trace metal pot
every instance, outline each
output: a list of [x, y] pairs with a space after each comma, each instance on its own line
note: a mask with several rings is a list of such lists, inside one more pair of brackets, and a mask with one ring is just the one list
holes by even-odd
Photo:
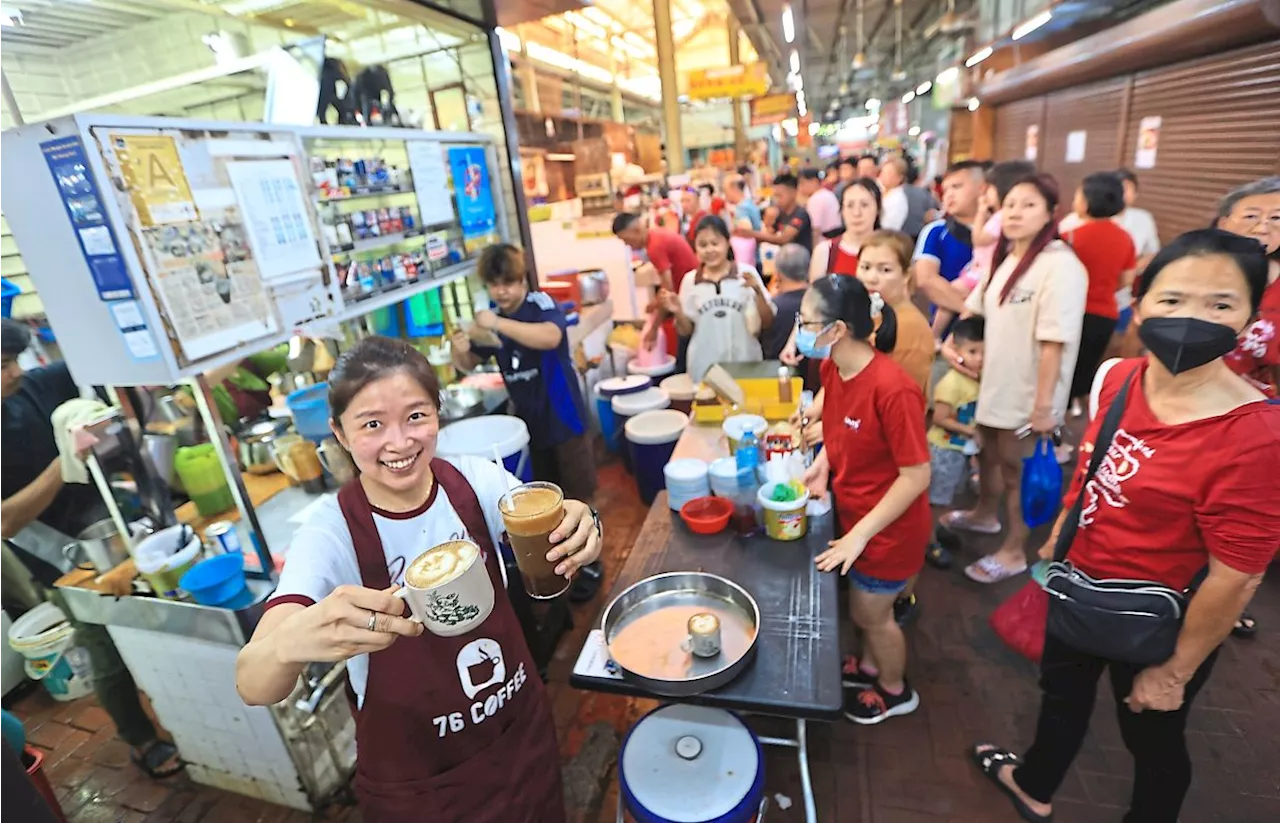
[[[67, 544], [63, 549], [63, 553], [69, 562], [76, 564], [87, 561], [99, 574], [103, 574], [117, 566], [129, 557], [128, 547], [120, 535], [114, 521], [110, 517], [96, 522], [79, 533], [75, 542]], [[131, 526], [136, 536], [148, 531], [146, 527], [136, 523]]]
[[479, 413], [483, 410], [483, 394], [478, 388], [457, 384], [445, 386], [441, 393], [442, 403], [440, 414], [444, 420], [451, 421], [463, 419]]
[[173, 489], [181, 492], [181, 482], [177, 477], [174, 465], [174, 459], [179, 442], [179, 437], [175, 435], [148, 433], [142, 437], [142, 448], [144, 456], [152, 471]]
[[271, 421], [263, 421], [252, 425], [238, 437], [237, 455], [243, 470], [251, 474], [264, 475], [278, 470], [272, 451], [272, 444], [278, 435], [277, 424]]
[[582, 271], [578, 276], [580, 295], [580, 306], [587, 306], [605, 302], [609, 297], [610, 288], [607, 274], [600, 270]]

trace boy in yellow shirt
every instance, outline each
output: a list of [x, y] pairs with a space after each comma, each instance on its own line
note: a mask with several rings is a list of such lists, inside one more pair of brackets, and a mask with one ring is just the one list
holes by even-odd
[[[977, 453], [976, 428], [974, 421], [980, 382], [952, 368], [934, 387], [932, 424], [928, 433], [931, 461], [930, 502], [932, 506], [950, 507], [955, 493], [968, 475], [969, 456]], [[970, 317], [955, 322], [952, 331], [953, 340], [966, 365], [981, 373], [984, 350], [984, 323], [982, 317]], [[947, 570], [953, 563], [952, 553], [936, 541], [927, 549], [926, 558], [935, 567]]]

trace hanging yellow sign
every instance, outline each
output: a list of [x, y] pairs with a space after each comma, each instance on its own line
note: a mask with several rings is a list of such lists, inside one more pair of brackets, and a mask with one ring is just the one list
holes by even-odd
[[696, 70], [686, 73], [686, 92], [689, 98], [699, 100], [722, 98], [755, 97], [766, 93], [769, 86], [768, 66], [761, 62], [740, 65]]
[[771, 125], [776, 124], [795, 116], [797, 105], [796, 95], [792, 93], [768, 95], [750, 100], [750, 126]]
[[174, 138], [161, 135], [114, 135], [112, 140], [131, 199], [144, 226], [194, 221], [199, 218]]

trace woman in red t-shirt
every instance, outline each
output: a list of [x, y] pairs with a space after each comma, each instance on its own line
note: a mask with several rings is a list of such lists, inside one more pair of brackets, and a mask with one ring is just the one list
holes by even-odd
[[[841, 570], [851, 582], [851, 617], [862, 641], [861, 663], [846, 668], [846, 716], [855, 723], [871, 724], [914, 711], [920, 700], [905, 679], [906, 641], [892, 614], [895, 598], [920, 569], [931, 534], [931, 514], [926, 494], [930, 478], [929, 455], [924, 429], [925, 397], [917, 382], [883, 352], [894, 349], [897, 321], [893, 310], [854, 277], [839, 275], [822, 278], [805, 295], [797, 321], [796, 344], [801, 354], [821, 363], [825, 447], [806, 476], [806, 483], [820, 495], [832, 490], [839, 524], [848, 531], [815, 560], [821, 571]], [[882, 316], [881, 328], [874, 330], [876, 316]], [[868, 340], [875, 331], [875, 348]]]
[[[1078, 528], [1066, 558], [1090, 577], [1150, 582], [1182, 590], [1205, 568], [1208, 574], [1189, 602], [1173, 656], [1146, 668], [1093, 656], [1050, 634], [1045, 637], [1040, 684], [1044, 694], [1034, 743], [1022, 758], [991, 744], [976, 746], [971, 754], [981, 770], [1009, 796], [1024, 820], [1049, 820], [1052, 800], [1082, 743], [1092, 715], [1098, 679], [1107, 668], [1117, 704], [1121, 734], [1135, 761], [1131, 809], [1125, 820], [1175, 823], [1192, 775], [1184, 734], [1189, 705], [1210, 675], [1218, 647], [1257, 588], [1280, 543], [1280, 496], [1275, 492], [1274, 467], [1280, 463], [1280, 409], [1230, 371], [1224, 360], [1257, 311], [1266, 284], [1267, 263], [1256, 242], [1211, 228], [1180, 236], [1156, 255], [1135, 290], [1139, 336], [1149, 352], [1144, 360], [1114, 361], [1099, 372], [1095, 418], [1086, 431], [1066, 509], [1083, 493]], [[1105, 411], [1126, 381], [1130, 386], [1125, 409], [1096, 475], [1081, 487]], [[1062, 515], [1039, 555], [1050, 558], [1066, 514]]]
[[1137, 262], [1133, 240], [1127, 231], [1111, 219], [1124, 210], [1124, 189], [1120, 178], [1112, 172], [1100, 172], [1086, 176], [1076, 194], [1075, 212], [1084, 214], [1081, 224], [1064, 233], [1063, 238], [1074, 250], [1088, 274], [1088, 287], [1080, 341], [1070, 395], [1073, 401], [1072, 414], [1079, 416], [1079, 400], [1087, 395], [1098, 367], [1114, 334], [1119, 314], [1116, 292], [1132, 283]]
[[814, 247], [810, 264], [810, 282], [816, 281], [823, 276], [833, 274], [844, 274], [856, 276], [858, 268], [858, 253], [862, 245], [880, 226], [881, 191], [877, 182], [871, 178], [857, 178], [844, 187], [841, 198], [841, 215], [845, 229], [839, 237], [822, 241]]

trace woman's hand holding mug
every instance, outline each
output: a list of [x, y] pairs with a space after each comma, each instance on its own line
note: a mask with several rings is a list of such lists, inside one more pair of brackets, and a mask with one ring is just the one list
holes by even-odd
[[394, 585], [384, 591], [346, 584], [337, 588], [320, 602], [290, 614], [270, 636], [275, 642], [278, 658], [284, 663], [334, 662], [348, 659], [359, 654], [380, 651], [388, 647], [399, 637], [418, 637], [425, 627], [404, 617], [404, 604], [393, 595], [399, 587]]
[[589, 506], [581, 501], [565, 499], [563, 503], [564, 517], [548, 539], [555, 545], [547, 555], [548, 562], [563, 561], [556, 566], [555, 573], [570, 579], [582, 567], [598, 559], [602, 546], [601, 535], [595, 516]]

